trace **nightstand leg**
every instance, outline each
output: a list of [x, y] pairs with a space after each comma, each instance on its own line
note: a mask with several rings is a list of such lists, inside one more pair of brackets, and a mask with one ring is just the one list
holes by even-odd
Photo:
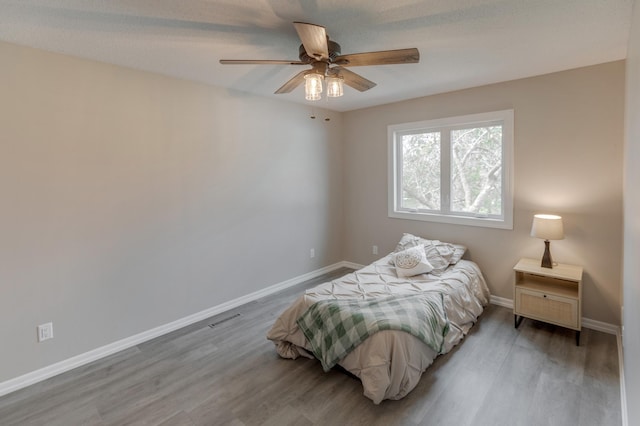
[[580, 340], [580, 333], [581, 333], [580, 331], [576, 331], [576, 346], [577, 346], [581, 345], [579, 344]]
[[517, 328], [518, 328], [524, 318], [525, 317], [520, 316], [518, 319], [518, 315], [514, 315], [514, 327]]

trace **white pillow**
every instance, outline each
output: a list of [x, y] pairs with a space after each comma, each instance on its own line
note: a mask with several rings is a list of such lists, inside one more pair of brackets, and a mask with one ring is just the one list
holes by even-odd
[[452, 243], [451, 244], [454, 248], [454, 254], [451, 259], [450, 262], [452, 264], [456, 264], [464, 255], [467, 249], [466, 246], [460, 244]]
[[411, 247], [394, 254], [393, 259], [396, 269], [397, 277], [409, 277], [430, 272], [433, 270], [433, 266], [428, 261], [425, 253], [424, 246], [420, 245], [420, 246]]
[[445, 271], [450, 264], [450, 260], [453, 255], [453, 249], [450, 249], [436, 240], [432, 240], [421, 246], [424, 250], [426, 259], [432, 267], [431, 273], [438, 275]]
[[[402, 238], [395, 248], [394, 252], [398, 252], [410, 247], [424, 244], [427, 258], [434, 267], [434, 269], [442, 269], [436, 265], [442, 263], [439, 261], [434, 259], [434, 256], [443, 258], [446, 260], [446, 264], [455, 264], [461, 259], [467, 250], [466, 246], [459, 244], [455, 244], [434, 240], [429, 240], [408, 233], [404, 233]], [[430, 244], [436, 247], [437, 251], [427, 249]]]

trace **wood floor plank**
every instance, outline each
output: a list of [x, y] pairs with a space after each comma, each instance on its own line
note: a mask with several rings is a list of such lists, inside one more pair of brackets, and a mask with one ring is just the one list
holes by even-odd
[[445, 389], [434, 402], [432, 406], [421, 420], [421, 424], [432, 424], [436, 425], [449, 424], [462, 426], [475, 424], [476, 415], [481, 408], [484, 400], [493, 383], [494, 376], [492, 374], [482, 370], [470, 369], [462, 367], [449, 381]]
[[360, 381], [334, 370], [324, 374], [319, 361], [307, 359], [287, 360], [279, 358], [273, 345], [265, 336], [275, 319], [304, 289], [347, 273], [349, 269], [343, 269], [220, 314], [0, 398], [0, 425], [9, 426], [94, 425], [98, 426], [134, 424], [173, 426], [216, 425], [244, 426], [261, 425], [457, 425], [521, 425], [526, 426], [575, 424], [605, 426], [621, 424], [617, 344], [615, 336], [583, 329], [581, 346], [576, 348], [573, 331], [526, 319], [517, 330], [513, 326], [512, 310], [490, 305], [465, 339], [448, 354], [436, 358], [414, 390], [400, 401], [386, 401], [376, 405], [364, 397]]
[[168, 419], [160, 424], [159, 426], [197, 426], [193, 422], [188, 414], [183, 411], [180, 411], [173, 416]]
[[605, 381], [603, 381], [586, 376], [579, 393], [580, 401], [578, 412], [578, 420], [577, 424], [587, 426], [618, 425], [622, 424], [620, 405], [620, 400], [619, 385], [613, 386]]
[[579, 411], [581, 387], [572, 383], [564, 377], [547, 373], [543, 371], [540, 375], [535, 391], [530, 395], [531, 403], [526, 418], [526, 423], [542, 426], [563, 426], [575, 424], [578, 417]]

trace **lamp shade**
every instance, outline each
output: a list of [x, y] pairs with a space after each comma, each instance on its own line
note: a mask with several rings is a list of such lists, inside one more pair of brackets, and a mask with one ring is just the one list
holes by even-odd
[[531, 232], [531, 236], [547, 240], [559, 240], [564, 239], [562, 216], [543, 214], [535, 214], [533, 220]]
[[305, 96], [306, 100], [310, 100], [312, 101], [321, 99], [323, 76], [319, 74], [315, 73], [309, 73], [304, 76], [305, 80]]
[[327, 86], [327, 97], [338, 97], [343, 96], [343, 81], [341, 77], [331, 76], [326, 78]]

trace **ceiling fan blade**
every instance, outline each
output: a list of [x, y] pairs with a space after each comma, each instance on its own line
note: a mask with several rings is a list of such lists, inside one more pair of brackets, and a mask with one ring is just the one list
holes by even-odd
[[327, 38], [325, 27], [313, 24], [298, 22], [293, 22], [294, 26], [299, 36], [306, 51], [309, 56], [318, 60], [325, 60], [329, 58]]
[[379, 65], [395, 64], [418, 63], [420, 56], [417, 48], [410, 48], [404, 49], [371, 52], [361, 53], [342, 55], [335, 58], [334, 63], [344, 66], [356, 66]]
[[278, 94], [290, 93], [290, 92], [300, 85], [304, 83], [304, 77], [310, 70], [304, 70], [297, 74], [277, 90], [273, 93]]
[[377, 84], [343, 67], [337, 66], [331, 69], [333, 70], [337, 70], [339, 75], [343, 78], [345, 84], [361, 92], [368, 90], [376, 86]]
[[272, 64], [277, 65], [281, 64], [288, 65], [306, 65], [306, 62], [286, 60], [235, 60], [221, 59], [219, 62], [222, 64]]

